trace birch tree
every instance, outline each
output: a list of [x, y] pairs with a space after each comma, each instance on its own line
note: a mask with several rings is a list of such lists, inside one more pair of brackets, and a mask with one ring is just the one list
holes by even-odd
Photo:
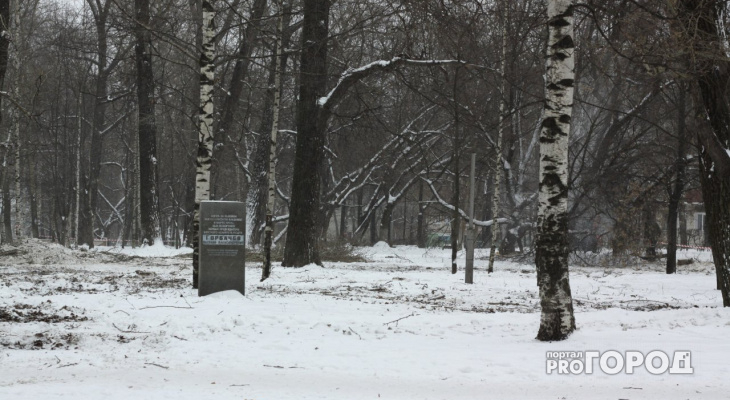
[[266, 221], [264, 243], [264, 253], [265, 257], [261, 281], [269, 277], [271, 270], [271, 251], [273, 236], [273, 227], [274, 229], [273, 217], [275, 202], [275, 183], [277, 136], [279, 128], [279, 120], [281, 93], [281, 83], [282, 67], [281, 62], [283, 50], [282, 47], [282, 42], [284, 19], [282, 0], [278, 0], [278, 13], [275, 51], [274, 92], [272, 123], [270, 137], [269, 165], [268, 178], [268, 194], [266, 206]]
[[[283, 52], [280, 58], [275, 56], [276, 49], [272, 49], [274, 54], [268, 67], [267, 88], [262, 107], [262, 114], [256, 131], [261, 133], [254, 143], [251, 150], [252, 156], [250, 167], [251, 180], [246, 193], [246, 242], [250, 245], [257, 245], [261, 242], [262, 226], [265, 226], [268, 197], [269, 180], [268, 175], [269, 158], [271, 146], [270, 135], [262, 134], [271, 129], [273, 122], [275, 90], [279, 90], [280, 101], [283, 88], [281, 80], [285, 74], [289, 57], [289, 53]], [[280, 32], [282, 49], [288, 48], [291, 36], [296, 28], [290, 25], [292, 14], [292, 1], [285, 1], [282, 9], [279, 13], [283, 19], [283, 27]], [[280, 75], [280, 83], [278, 87], [275, 82], [277, 73]], [[279, 40], [278, 35], [274, 42]]]
[[548, 37], [545, 82], [545, 104], [543, 112], [540, 139], [539, 188], [536, 254], [537, 276], [541, 307], [541, 318], [537, 339], [543, 341], [563, 340], [575, 330], [575, 323], [569, 279], [568, 262], [568, 216], [567, 211], [568, 189], [568, 148], [573, 102], [574, 68], [573, 15], [573, 0], [548, 0]]
[[196, 176], [195, 199], [193, 222], [193, 287], [198, 288], [199, 266], [199, 257], [200, 245], [199, 240], [200, 218], [200, 202], [210, 199], [210, 173], [213, 145], [213, 118], [214, 108], [213, 97], [215, 73], [215, 26], [214, 22], [215, 14], [215, 0], [202, 0], [202, 49], [200, 59], [200, 104], [198, 146], [196, 165]]
[[[14, 155], [13, 163], [15, 172], [15, 191], [14, 195], [15, 199], [15, 227], [14, 234], [16, 239], [21, 238], [21, 203], [20, 205], [21, 189], [20, 185], [21, 177], [21, 159], [20, 114], [17, 105], [13, 105], [10, 109], [10, 117]], [[12, 50], [10, 59], [14, 71], [12, 87], [12, 95], [17, 103], [19, 100], [21, 76], [20, 62], [22, 37], [20, 19], [20, 0], [16, 0], [12, 2], [11, 18], [12, 19], [11, 26]]]
[[[502, 39], [502, 56], [500, 68], [500, 90], [501, 94], [500, 99], [499, 112], [498, 133], [497, 142], [495, 150], [496, 154], [496, 160], [494, 172], [494, 182], [491, 215], [495, 218], [498, 216], [500, 199], [500, 170], [503, 164], [502, 147], [504, 132], [507, 96], [505, 77], [505, 73], [507, 52], [507, 32], [508, 12], [509, 2], [503, 2], [503, 6]], [[491, 243], [488, 269], [488, 273], [493, 272], [493, 268], [499, 235], [499, 225], [493, 223], [491, 231]]]

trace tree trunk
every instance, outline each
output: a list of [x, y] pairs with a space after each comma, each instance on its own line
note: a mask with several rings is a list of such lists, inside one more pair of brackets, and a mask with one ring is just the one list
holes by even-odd
[[[5, 148], [3, 156], [2, 181], [2, 208], [3, 230], [2, 243], [12, 243], [12, 225], [10, 212], [11, 210], [9, 178], [7, 160], [9, 149]], [[10, 35], [0, 35], [0, 87], [1, 89], [6, 75], [9, 58], [8, 52], [10, 41]], [[0, 23], [6, 27], [10, 26], [10, 0], [0, 0]], [[0, 96], [0, 103], [3, 97]], [[2, 116], [0, 113], [0, 122]]]
[[417, 246], [420, 248], [426, 248], [426, 237], [424, 215], [425, 211], [425, 207], [423, 195], [423, 180], [419, 180], [418, 203], [417, 228]]
[[[14, 164], [15, 200], [15, 238], [20, 240], [22, 227], [21, 208], [21, 162], [20, 113], [17, 106], [12, 106], [10, 111], [13, 135]], [[15, 72], [13, 77], [12, 92], [17, 102], [20, 99], [19, 92], [21, 81], [20, 54], [20, 49], [22, 38], [20, 19], [20, 0], [14, 0], [12, 10], [11, 36], [13, 39], [12, 65]]]
[[716, 21], [719, 17], [720, 7], [724, 7], [724, 3], [717, 1], [681, 0], [679, 13], [683, 34], [695, 56], [690, 57], [699, 88], [699, 96], [695, 104], [702, 104], [711, 126], [711, 132], [706, 132], [701, 128], [697, 130], [700, 146], [700, 178], [714, 263], [721, 289], [724, 307], [730, 307], [730, 174], [727, 170], [727, 151], [730, 147], [730, 103], [728, 103], [727, 89], [730, 85], [730, 66], [727, 61], [725, 42]]
[[396, 202], [387, 202], [384, 207], [380, 220], [379, 228], [378, 241], [386, 241], [389, 246], [392, 246], [391, 233], [392, 214], [395, 207]]
[[37, 160], [32, 160], [28, 164], [29, 171], [28, 172], [29, 177], [28, 184], [28, 191], [30, 195], [30, 212], [31, 232], [31, 236], [36, 239], [39, 238], [39, 220], [38, 222], [39, 210], [38, 204], [39, 202], [39, 185], [37, 184], [38, 180], [35, 162]]
[[541, 320], [537, 339], [543, 341], [563, 340], [575, 330], [575, 323], [569, 279], [568, 262], [567, 208], [568, 192], [568, 147], [573, 101], [574, 67], [573, 16], [573, 0], [548, 0], [548, 42], [545, 80], [546, 88], [546, 100], [543, 112], [540, 139], [539, 194], [536, 255], [537, 275], [541, 307]]
[[666, 274], [672, 274], [676, 272], [677, 234], [677, 227], [680, 203], [684, 190], [684, 177], [686, 162], [686, 142], [685, 125], [686, 109], [685, 100], [686, 92], [684, 84], [680, 84], [678, 104], [677, 123], [677, 135], [678, 139], [676, 155], [673, 188], [670, 188], [667, 221], [667, 251]]
[[299, 95], [297, 103], [297, 136], [292, 186], [289, 226], [282, 266], [299, 267], [312, 263], [321, 264], [317, 241], [319, 226], [321, 171], [324, 159], [325, 127], [320, 124], [318, 100], [325, 95], [327, 79], [327, 47], [330, 0], [303, 0], [303, 21]]
[[[268, 89], [264, 98], [263, 113], [257, 132], [259, 133], [253, 152], [253, 159], [251, 163], [251, 183], [246, 194], [247, 220], [247, 244], [257, 245], [261, 243], [261, 226], [265, 223], [268, 185], [268, 160], [270, 148], [270, 137], [262, 133], [271, 129], [273, 118], [273, 106], [275, 94], [274, 88], [277, 70], [277, 57], [272, 57], [270, 65], [267, 85]], [[288, 28], [291, 17], [291, 2], [287, 1], [284, 6], [283, 13], [284, 18], [282, 36], [282, 49], [288, 48], [292, 31]], [[281, 76], [285, 75], [288, 57], [288, 53], [283, 53], [278, 62]], [[281, 95], [281, 85], [279, 85], [279, 95]]]
[[[83, 192], [82, 210], [80, 215], [79, 244], [87, 244], [90, 248], [94, 248], [94, 211], [96, 207], [96, 201], [98, 194], [98, 187], [101, 164], [103, 133], [105, 126], [106, 107], [108, 100], [108, 90], [107, 86], [110, 72], [108, 65], [107, 20], [111, 1], [107, 0], [105, 4], [101, 5], [94, 14], [96, 28], [97, 54], [95, 100], [91, 136], [90, 140], [88, 174], [85, 180], [86, 186]], [[87, 0], [88, 3], [96, 8], [95, 3]]]
[[[13, 243], [13, 236], [11, 210], [10, 179], [10, 167], [6, 163], [3, 169], [2, 184], [2, 211], [4, 231], [3, 233], [2, 242], [8, 244]], [[6, 149], [5, 159], [7, 160], [8, 156]]]
[[356, 214], [354, 222], [352, 228], [353, 235], [353, 239], [355, 238], [355, 234], [357, 234], [359, 228], [363, 221], [363, 217], [362, 213], [363, 207], [364, 186], [357, 191], [356, 200], [357, 201], [356, 208]]
[[154, 92], [155, 88], [152, 61], [152, 43], [149, 28], [151, 20], [150, 15], [150, 0], [135, 0], [136, 21], [135, 32], [135, 50], [138, 105], [138, 129], [140, 177], [140, 211], [142, 234], [142, 241], [151, 246], [155, 240], [161, 240], [160, 220], [158, 206], [157, 169], [157, 153]]
[[274, 72], [275, 77], [273, 90], [274, 94], [273, 115], [270, 133], [268, 184], [268, 193], [266, 213], [266, 220], [264, 244], [264, 264], [262, 270], [261, 282], [270, 277], [271, 267], [271, 251], [274, 227], [273, 217], [275, 205], [275, 182], [276, 162], [277, 136], [279, 128], [279, 122], [281, 91], [281, 62], [283, 50], [282, 42], [284, 19], [284, 10], [282, 6], [282, 0], [279, 0], [277, 10], [279, 14], [278, 19], [276, 37]]
[[[493, 188], [494, 173], [487, 173], [487, 180], [485, 183], [485, 188], [483, 193], [485, 199], [490, 199], [490, 188]], [[492, 213], [491, 202], [487, 200], [483, 204], [483, 220], [488, 221], [492, 219]], [[482, 231], [481, 237], [484, 244], [489, 244], [491, 250], [492, 233], [492, 229], [484, 227]]]
[[[403, 220], [401, 240], [402, 238], [402, 244], [407, 244], [407, 212], [407, 198], [408, 197], [404, 197], [403, 202], [403, 214], [402, 218]], [[404, 196], [405, 196], [405, 192], [404, 191]]]
[[196, 163], [196, 179], [195, 202], [193, 221], [193, 288], [198, 288], [199, 264], [199, 256], [200, 202], [210, 199], [210, 173], [213, 145], [213, 117], [214, 107], [213, 98], [215, 71], [215, 29], [214, 22], [215, 10], [213, 6], [214, 0], [202, 0], [202, 31], [203, 37], [200, 61], [200, 103], [198, 147]]
[[496, 153], [496, 160], [494, 172], [494, 192], [493, 192], [491, 213], [493, 220], [491, 227], [491, 236], [492, 240], [491, 244], [488, 269], [488, 273], [492, 273], [495, 258], [495, 254], [500, 235], [500, 225], [496, 223], [496, 219], [499, 215], [500, 197], [500, 171], [503, 167], [504, 162], [502, 152], [502, 146], [506, 116], [506, 110], [507, 94], [505, 74], [506, 67], [507, 45], [507, 11], [509, 4], [508, 2], [503, 2], [504, 7], [503, 11], [502, 30], [502, 59], [500, 69], [500, 94], [499, 119], [497, 143], [495, 151]]
[[457, 258], [459, 244], [458, 237], [460, 230], [460, 216], [459, 212], [460, 196], [460, 170], [461, 138], [460, 111], [459, 113], [458, 95], [459, 89], [458, 85], [460, 68], [456, 67], [453, 88], [454, 112], [454, 134], [452, 146], [452, 153], [453, 173], [454, 177], [453, 184], [452, 200], [451, 203], [453, 207], [451, 225], [451, 233], [450, 237], [451, 247], [451, 273], [456, 275], [457, 271], [456, 257]]
[[370, 245], [374, 245], [378, 240], [377, 228], [376, 221], [376, 208], [375, 210], [374, 208], [370, 214], [369, 224], [370, 228]]
[[346, 231], [347, 211], [347, 207], [345, 203], [343, 203], [340, 207], [340, 214], [339, 231], [339, 235], [340, 241], [344, 241], [346, 238]]
[[[239, 113], [238, 106], [244, 90], [253, 51], [259, 36], [262, 18], [267, 7], [267, 0], [254, 0], [250, 11], [248, 23], [239, 47], [230, 82], [224, 98], [221, 110], [222, 117], [219, 122], [216, 136], [216, 140], [224, 146], [215, 146], [214, 162], [212, 166], [211, 174], [213, 186], [211, 191], [216, 194], [216, 198], [220, 198], [224, 188], [229, 188], [235, 180], [234, 173], [240, 168], [235, 160], [235, 152], [233, 147], [238, 130], [234, 129], [234, 118]], [[265, 129], [270, 129], [270, 123]]]

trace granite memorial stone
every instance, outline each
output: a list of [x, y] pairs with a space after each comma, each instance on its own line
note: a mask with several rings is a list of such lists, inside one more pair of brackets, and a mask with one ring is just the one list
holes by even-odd
[[200, 229], [199, 278], [198, 293], [200, 297], [217, 292], [229, 290], [236, 290], [245, 295], [245, 205], [240, 202], [216, 201], [202, 201], [200, 207]]

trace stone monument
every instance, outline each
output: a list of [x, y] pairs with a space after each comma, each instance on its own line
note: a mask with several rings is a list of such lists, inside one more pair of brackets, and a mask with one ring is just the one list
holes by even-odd
[[199, 276], [198, 295], [203, 296], [221, 291], [236, 290], [245, 295], [245, 203], [226, 201], [203, 201], [200, 205], [200, 229]]

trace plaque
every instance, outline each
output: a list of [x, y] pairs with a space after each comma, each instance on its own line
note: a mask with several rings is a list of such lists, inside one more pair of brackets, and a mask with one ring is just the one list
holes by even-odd
[[218, 201], [203, 201], [200, 205], [200, 238], [198, 295], [202, 296], [226, 290], [236, 290], [245, 296], [245, 205], [240, 202]]

